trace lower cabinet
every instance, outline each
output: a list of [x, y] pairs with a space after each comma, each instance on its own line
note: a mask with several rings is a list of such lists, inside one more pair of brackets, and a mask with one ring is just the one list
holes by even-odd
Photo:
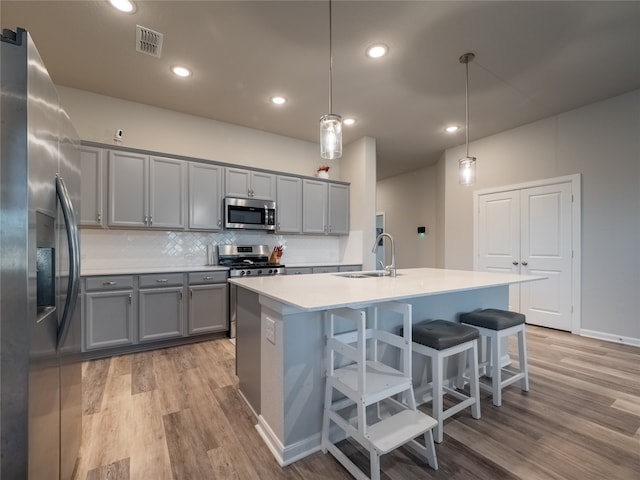
[[85, 351], [131, 345], [135, 343], [134, 327], [136, 323], [136, 301], [133, 294], [133, 277], [129, 276], [119, 277], [93, 277], [86, 279], [85, 285], [83, 321], [83, 345]]
[[195, 334], [210, 333], [224, 331], [228, 330], [228, 313], [227, 306], [228, 300], [227, 283], [215, 285], [197, 285], [189, 286], [189, 309], [188, 332], [191, 335]]
[[143, 342], [156, 341], [183, 336], [183, 321], [184, 317], [183, 310], [183, 286], [177, 287], [142, 289], [139, 292], [139, 341]]
[[83, 311], [82, 315], [83, 351], [114, 350], [117, 354], [119, 347], [141, 346], [163, 341], [198, 335], [228, 331], [228, 302], [227, 271], [202, 272], [108, 276], [83, 278]]

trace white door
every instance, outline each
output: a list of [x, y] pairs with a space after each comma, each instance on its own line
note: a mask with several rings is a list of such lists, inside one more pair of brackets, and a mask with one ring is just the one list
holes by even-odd
[[509, 309], [526, 314], [527, 323], [568, 331], [572, 331], [572, 278], [572, 184], [568, 182], [478, 195], [476, 215], [476, 269], [480, 270], [539, 275], [547, 276], [546, 280], [526, 283], [510, 287]]
[[[478, 224], [478, 262], [475, 269], [485, 271], [490, 271], [506, 273], [520, 273], [519, 263], [520, 255], [520, 190], [515, 190], [482, 195], [479, 197]], [[520, 311], [520, 288], [518, 284], [510, 286], [509, 303], [509, 309], [513, 311]]]
[[571, 331], [572, 283], [572, 254], [571, 185], [566, 183], [521, 190], [521, 273], [546, 276], [548, 280], [521, 284], [520, 311], [526, 315], [528, 323], [567, 331]]

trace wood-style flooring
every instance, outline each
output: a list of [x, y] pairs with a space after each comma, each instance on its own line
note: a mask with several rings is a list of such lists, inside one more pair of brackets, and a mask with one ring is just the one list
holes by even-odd
[[[514, 479], [640, 480], [640, 348], [609, 343], [542, 328], [528, 327], [528, 345], [531, 391], [523, 394], [515, 384], [505, 390], [502, 407], [496, 408], [483, 392], [481, 420], [474, 420], [467, 410], [445, 421], [444, 442], [436, 447], [440, 470], [433, 471], [404, 446], [381, 458], [383, 480], [436, 479]], [[283, 469], [278, 465], [256, 431], [254, 417], [238, 393], [233, 344], [227, 338], [83, 363], [83, 441], [75, 479], [80, 480], [118, 480], [283, 479], [336, 480], [352, 478], [330, 455], [319, 452]], [[341, 448], [366, 469], [369, 461], [357, 447], [345, 441]]]

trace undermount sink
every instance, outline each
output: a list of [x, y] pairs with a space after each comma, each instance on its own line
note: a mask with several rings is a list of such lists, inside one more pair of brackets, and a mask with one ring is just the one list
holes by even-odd
[[374, 271], [370, 272], [356, 272], [342, 273], [335, 275], [340, 277], [349, 278], [361, 278], [382, 277], [386, 277], [390, 276], [388, 272], [382, 271]]

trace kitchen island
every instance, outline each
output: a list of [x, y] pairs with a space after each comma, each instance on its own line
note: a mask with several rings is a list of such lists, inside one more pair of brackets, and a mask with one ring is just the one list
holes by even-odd
[[[288, 465], [320, 449], [324, 388], [324, 332], [323, 311], [341, 307], [361, 308], [388, 301], [400, 301], [412, 304], [413, 323], [429, 319], [442, 319], [456, 321], [459, 314], [481, 308], [508, 308], [509, 285], [545, 278], [523, 275], [422, 268], [398, 270], [397, 277], [366, 276], [368, 272], [244, 278], [229, 279], [238, 287], [237, 369], [240, 391], [258, 417], [257, 430], [281, 466]], [[388, 320], [385, 328], [396, 328]], [[414, 364], [414, 379], [418, 366]]]

